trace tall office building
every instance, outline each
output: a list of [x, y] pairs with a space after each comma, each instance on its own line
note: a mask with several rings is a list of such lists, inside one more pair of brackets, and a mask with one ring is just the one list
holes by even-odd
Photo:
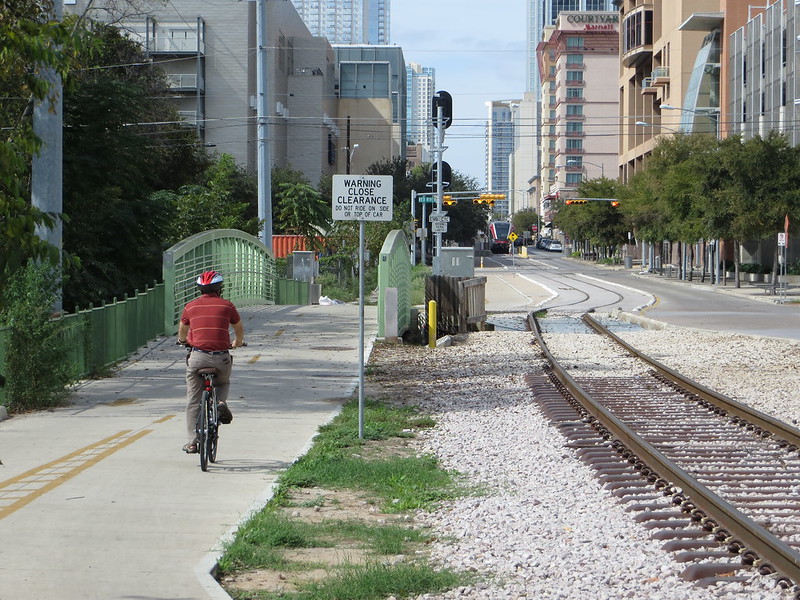
[[433, 129], [431, 115], [432, 98], [435, 92], [435, 69], [412, 62], [406, 66], [407, 80], [407, 139], [409, 145], [421, 145], [428, 149], [433, 148]]
[[331, 44], [353, 44], [386, 45], [390, 44], [390, 0], [337, 0], [333, 2], [326, 0], [291, 0], [313, 36], [325, 37]]
[[511, 177], [511, 162], [515, 147], [515, 118], [521, 99], [485, 102], [488, 109], [486, 160], [486, 175], [487, 189], [494, 193], [506, 194], [506, 200], [496, 202], [494, 212], [504, 215], [510, 215]]
[[541, 92], [541, 85], [536, 53], [537, 46], [542, 39], [544, 27], [555, 24], [559, 13], [563, 11], [610, 11], [615, 9], [612, 0], [528, 0], [528, 14], [527, 21], [528, 25], [526, 34], [527, 40], [527, 68], [526, 91], [533, 92], [538, 97]]

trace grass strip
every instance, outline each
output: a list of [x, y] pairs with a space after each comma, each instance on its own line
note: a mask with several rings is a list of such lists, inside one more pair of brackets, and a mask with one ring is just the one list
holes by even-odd
[[[409, 545], [428, 541], [425, 533], [402, 525], [365, 523], [358, 521], [303, 522], [287, 517], [280, 509], [289, 505], [290, 490], [299, 487], [317, 487], [362, 491], [384, 505], [384, 510], [395, 512], [413, 509], [431, 509], [437, 502], [464, 495], [467, 491], [457, 473], [442, 469], [433, 456], [381, 456], [379, 445], [376, 452], [373, 443], [391, 439], [413, 437], [415, 430], [434, 426], [433, 420], [411, 407], [400, 407], [372, 401], [365, 402], [363, 440], [358, 437], [358, 401], [352, 399], [332, 422], [321, 427], [311, 449], [280, 476], [275, 497], [266, 507], [241, 527], [219, 562], [222, 573], [258, 569], [297, 571], [309, 566], [287, 561], [281, 552], [286, 549], [336, 547], [344, 543], [351, 543], [370, 550], [375, 557], [407, 554]], [[447, 570], [436, 570], [423, 560], [390, 565], [372, 559], [365, 565], [347, 564], [330, 568], [331, 575], [320, 581], [303, 583], [297, 592], [240, 591], [227, 590], [237, 600], [269, 600], [281, 598], [296, 600], [354, 600], [383, 599], [391, 595], [399, 597], [437, 592], [470, 582], [472, 576]]]

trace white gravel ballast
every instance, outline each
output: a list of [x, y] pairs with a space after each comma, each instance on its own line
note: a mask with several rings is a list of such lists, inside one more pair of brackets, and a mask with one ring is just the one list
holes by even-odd
[[[541, 413], [523, 379], [526, 373], [541, 371], [542, 360], [529, 332], [481, 332], [458, 338], [453, 346], [415, 350], [386, 368], [415, 374], [405, 382], [410, 400], [432, 414], [438, 425], [420, 434], [423, 451], [436, 455], [445, 468], [457, 470], [485, 489], [485, 494], [461, 498], [431, 513], [419, 512], [418, 520], [432, 529], [438, 540], [432, 547], [432, 559], [441, 565], [479, 573], [481, 583], [442, 594], [420, 596], [426, 599], [536, 599], [615, 600], [629, 598], [638, 600], [791, 599], [794, 593], [779, 588], [774, 577], [753, 576], [747, 584], [727, 583], [703, 588], [681, 579], [680, 573], [688, 565], [677, 563], [624, 508], [624, 504], [601, 487], [592, 470], [580, 460]], [[796, 372], [797, 345], [791, 342], [681, 329], [653, 332], [632, 330], [623, 337], [662, 362], [729, 395], [738, 390], [754, 397], [734, 396], [784, 419], [799, 413], [795, 393], [800, 382], [792, 380], [793, 387], [783, 387], [790, 378], [775, 376]], [[763, 356], [771, 364], [769, 369], [744, 368], [752, 356]], [[747, 383], [719, 381], [734, 372], [747, 374]], [[586, 341], [584, 334], [558, 342], [578, 344]], [[735, 355], [745, 356], [737, 371]]]

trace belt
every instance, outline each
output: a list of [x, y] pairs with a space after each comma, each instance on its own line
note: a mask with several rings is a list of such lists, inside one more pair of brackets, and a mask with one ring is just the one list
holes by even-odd
[[229, 352], [228, 350], [218, 351], [210, 351], [199, 349], [201, 348], [192, 347], [191, 351], [196, 351], [207, 354], [212, 355], [228, 354]]

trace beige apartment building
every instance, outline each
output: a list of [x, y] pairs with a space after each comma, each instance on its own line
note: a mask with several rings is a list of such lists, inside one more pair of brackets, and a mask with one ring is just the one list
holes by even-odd
[[555, 26], [545, 28], [543, 39], [537, 50], [542, 74], [541, 157], [541, 212], [546, 222], [551, 220], [558, 200], [573, 194], [576, 187], [585, 179], [616, 176], [618, 100], [612, 81], [618, 69], [619, 59], [619, 14], [611, 11], [589, 11], [585, 12], [560, 12]]
[[747, 21], [748, 15], [759, 9], [742, 0], [616, 0], [620, 10], [621, 28], [619, 101], [620, 105], [619, 176], [624, 182], [639, 169], [661, 135], [668, 135], [678, 132], [706, 132], [723, 136], [730, 130], [731, 118], [725, 108], [728, 104], [728, 89], [729, 35]]

